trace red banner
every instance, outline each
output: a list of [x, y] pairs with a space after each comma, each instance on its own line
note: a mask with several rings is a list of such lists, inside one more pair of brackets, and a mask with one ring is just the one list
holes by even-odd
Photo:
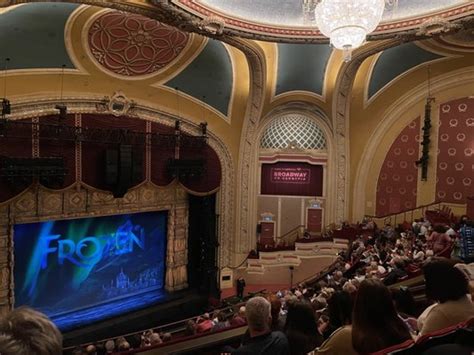
[[323, 188], [323, 165], [312, 165], [307, 163], [293, 162], [280, 162], [272, 164], [263, 164], [261, 175], [261, 194], [272, 195], [307, 196], [322, 196]]

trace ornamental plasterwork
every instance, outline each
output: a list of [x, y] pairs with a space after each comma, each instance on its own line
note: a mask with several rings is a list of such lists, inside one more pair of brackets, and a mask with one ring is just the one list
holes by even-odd
[[[208, 130], [208, 143], [214, 150], [220, 159], [222, 181], [218, 192], [219, 228], [220, 233], [219, 266], [223, 267], [231, 264], [231, 251], [234, 211], [228, 206], [233, 206], [234, 200], [234, 180], [235, 172], [232, 157], [224, 142], [214, 134]], [[18, 98], [12, 108], [12, 114], [9, 119], [32, 118], [45, 115], [58, 114], [54, 107], [58, 99], [52, 97], [34, 100]], [[109, 102], [102, 98], [78, 97], [64, 97], [63, 102], [68, 108], [68, 113], [83, 114], [91, 114], [108, 112]], [[127, 116], [136, 117], [173, 127], [177, 117], [165, 112], [159, 111], [143, 105], [135, 104], [127, 111]], [[182, 131], [191, 135], [200, 135], [201, 131], [199, 126], [184, 118], [180, 117]], [[107, 193], [93, 192], [90, 197], [94, 199], [98, 199], [105, 203], [110, 197]], [[77, 194], [74, 198], [85, 203], [81, 194]], [[143, 193], [149, 196], [154, 195], [146, 189]], [[139, 197], [130, 195], [125, 199], [134, 199]]]

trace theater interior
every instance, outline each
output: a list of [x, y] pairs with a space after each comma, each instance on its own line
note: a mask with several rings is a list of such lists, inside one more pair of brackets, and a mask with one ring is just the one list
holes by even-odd
[[[460, 264], [474, 292], [474, 241], [471, 222], [474, 218], [474, 2], [467, 0], [129, 0], [44, 1], [0, 0], [0, 318], [25, 305], [45, 313], [62, 333], [64, 354], [100, 354], [112, 340], [111, 354], [215, 354], [231, 352], [225, 346], [238, 347], [248, 325], [233, 323], [241, 306], [254, 296], [279, 297], [286, 317], [290, 297], [312, 303], [317, 324], [327, 315], [316, 304], [330, 299], [335, 289], [351, 293], [358, 277], [376, 278], [391, 289], [409, 289], [416, 303], [415, 320], [431, 302], [423, 267], [438, 257]], [[421, 354], [433, 344], [421, 327], [405, 352]], [[450, 331], [472, 332], [474, 323], [465, 319]], [[224, 327], [199, 331], [208, 317]], [[379, 16], [368, 31], [364, 25], [379, 10]], [[381, 261], [381, 244], [390, 257]], [[290, 354], [296, 354], [289, 336]], [[338, 22], [352, 20], [351, 26]]]

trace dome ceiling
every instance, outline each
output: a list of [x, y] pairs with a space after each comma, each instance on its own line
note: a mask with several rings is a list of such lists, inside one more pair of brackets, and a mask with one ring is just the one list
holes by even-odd
[[[288, 37], [296, 38], [321, 37], [315, 26], [305, 23], [303, 17], [302, 4], [303, 0], [170, 0], [174, 5], [196, 16], [211, 21], [222, 21], [226, 29], [232, 29], [240, 32], [265, 36], [281, 38]], [[386, 9], [383, 20], [374, 33], [378, 34], [400, 31], [419, 27], [428, 20], [434, 17], [446, 20], [452, 20], [469, 15], [474, 9], [470, 0], [398, 0], [398, 5]]]

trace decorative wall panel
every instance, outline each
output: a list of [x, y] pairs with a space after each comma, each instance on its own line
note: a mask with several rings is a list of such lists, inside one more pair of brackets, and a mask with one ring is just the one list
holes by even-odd
[[466, 203], [467, 197], [474, 196], [474, 98], [467, 97], [440, 104], [440, 122], [438, 142], [437, 178], [436, 191], [436, 199], [444, 202], [461, 203]]
[[415, 164], [419, 157], [420, 145], [420, 118], [418, 117], [403, 129], [391, 146], [386, 156], [378, 179], [377, 188], [377, 197], [376, 214], [379, 216], [398, 212], [416, 207], [417, 185], [417, 179], [418, 175], [417, 168]]

